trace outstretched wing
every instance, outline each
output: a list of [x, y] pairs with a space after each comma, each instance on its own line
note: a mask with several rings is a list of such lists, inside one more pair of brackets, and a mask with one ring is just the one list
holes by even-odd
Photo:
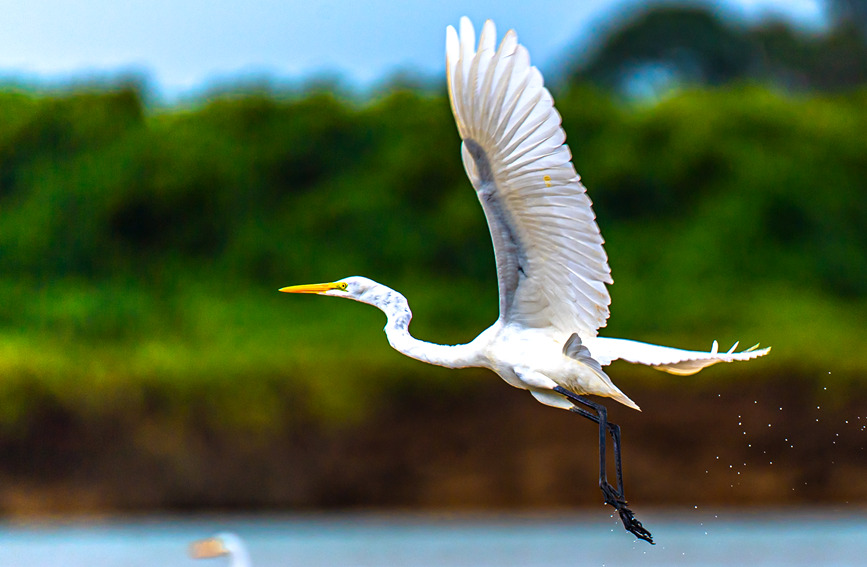
[[741, 352], [735, 352], [736, 344], [727, 352], [718, 352], [718, 343], [714, 341], [711, 350], [707, 352], [685, 350], [650, 344], [632, 340], [600, 337], [594, 337], [584, 341], [584, 345], [590, 352], [593, 358], [602, 365], [608, 365], [613, 361], [619, 359], [634, 363], [649, 365], [661, 370], [678, 375], [692, 375], [706, 367], [721, 362], [744, 361], [766, 355], [771, 348], [758, 349], [758, 344]]
[[527, 50], [517, 42], [515, 31], [508, 31], [497, 49], [495, 25], [489, 20], [483, 26], [477, 51], [473, 26], [467, 18], [460, 19], [460, 35], [449, 25], [446, 44], [449, 96], [461, 138], [464, 166], [482, 204], [491, 233], [497, 265], [501, 320], [536, 328], [552, 327], [566, 338], [576, 331], [583, 337], [593, 337], [609, 316], [610, 297], [605, 285], [612, 282], [602, 239], [588, 196], [573, 166], [558, 112], [538, 70], [531, 66]]

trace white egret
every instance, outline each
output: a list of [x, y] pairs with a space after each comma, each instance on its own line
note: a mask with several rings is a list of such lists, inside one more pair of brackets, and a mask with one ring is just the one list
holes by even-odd
[[[508, 31], [497, 47], [494, 23], [485, 22], [476, 48], [475, 32], [468, 18], [460, 19], [460, 34], [449, 25], [446, 36], [448, 93], [462, 143], [463, 163], [483, 208], [493, 240], [499, 289], [499, 319], [468, 344], [450, 346], [428, 343], [410, 336], [408, 328], [412, 314], [402, 294], [364, 277], [353, 276], [330, 283], [286, 287], [279, 291], [348, 298], [378, 307], [387, 317], [385, 332], [392, 347], [411, 358], [451, 368], [480, 367], [491, 369], [512, 386], [525, 389], [543, 403], [573, 411], [599, 424], [600, 484], [606, 502], [617, 509], [627, 531], [653, 544], [651, 536], [626, 505], [622, 480], [619, 427], [607, 421], [605, 407], [584, 397], [588, 394], [611, 398], [635, 410], [640, 407], [614, 385], [602, 367], [617, 359], [651, 366], [673, 374], [690, 375], [712, 364], [752, 359], [766, 354], [770, 349], [720, 352], [715, 341], [710, 352], [691, 351], [596, 335], [609, 316], [610, 297], [605, 285], [613, 282], [591, 203], [572, 163], [560, 117], [539, 71], [531, 65], [527, 49], [518, 43], [515, 31]], [[607, 431], [612, 435], [617, 481], [616, 489], [607, 481], [605, 456]]]
[[206, 539], [193, 542], [190, 547], [190, 555], [194, 558], [198, 559], [207, 558], [214, 558], [224, 556], [229, 556], [230, 567], [251, 567], [252, 564], [246, 547], [243, 541], [238, 535], [228, 532], [223, 532]]

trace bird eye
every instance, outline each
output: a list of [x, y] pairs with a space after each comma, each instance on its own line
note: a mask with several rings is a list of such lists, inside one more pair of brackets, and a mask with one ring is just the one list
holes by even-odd
[[346, 291], [348, 287], [348, 284], [345, 282], [341, 282], [338, 284], [338, 288], [343, 291]]

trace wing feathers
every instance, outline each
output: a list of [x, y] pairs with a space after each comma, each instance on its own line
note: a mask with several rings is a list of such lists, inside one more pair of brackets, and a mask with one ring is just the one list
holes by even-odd
[[691, 375], [708, 366], [721, 362], [745, 361], [763, 356], [770, 352], [770, 347], [758, 350], [758, 345], [740, 352], [734, 352], [737, 342], [728, 352], [722, 353], [718, 352], [718, 345], [715, 340], [709, 352], [683, 350], [624, 339], [594, 337], [584, 341], [594, 358], [604, 365], [610, 364], [613, 360], [621, 359], [629, 362], [648, 365], [673, 374], [682, 375]]
[[465, 140], [463, 154], [465, 168], [478, 193], [494, 240], [501, 297], [501, 320], [533, 327], [551, 327], [565, 339], [575, 331], [583, 337], [595, 336], [597, 329], [606, 323], [610, 299], [605, 284], [611, 283], [610, 271], [590, 201], [571, 162], [571, 155], [557, 110], [538, 70], [531, 65], [528, 50], [518, 43], [516, 32], [508, 31], [496, 49], [496, 30], [492, 22], [485, 22], [476, 47], [476, 35], [468, 19], [461, 18], [459, 35], [451, 26], [447, 31], [446, 48], [450, 99], [460, 135]]
[[753, 359], [766, 354], [770, 349], [753, 349], [720, 353], [716, 341], [709, 352], [690, 351], [625, 340], [596, 337], [597, 329], [606, 323], [610, 298], [606, 285], [613, 282], [589, 196], [571, 162], [572, 157], [561, 123], [561, 118], [538, 70], [531, 65], [528, 51], [520, 44], [514, 31], [507, 32], [497, 47], [495, 25], [489, 21], [484, 24], [476, 46], [475, 31], [467, 18], [460, 19], [459, 32], [449, 25], [446, 35], [446, 49], [449, 99], [461, 138], [463, 162], [486, 215], [494, 244], [500, 292], [500, 318], [503, 323], [550, 330], [554, 339], [563, 339], [570, 353], [580, 358], [588, 352], [604, 366], [618, 358], [686, 376], [714, 363]]

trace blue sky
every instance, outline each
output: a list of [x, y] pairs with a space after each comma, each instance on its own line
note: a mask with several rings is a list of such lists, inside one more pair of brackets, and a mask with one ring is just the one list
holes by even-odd
[[[515, 28], [522, 42], [529, 47], [534, 63], [544, 71], [553, 71], [569, 49], [587, 49], [586, 37], [618, 10], [632, 10], [645, 3], [638, 0], [489, 0], [472, 2], [453, 0], [392, 1], [386, 0], [126, 0], [49, 0], [15, 1], [0, 1], [0, 76], [28, 82], [59, 82], [123, 74], [141, 77], [166, 101], [194, 93], [216, 82], [228, 82], [238, 78], [267, 76], [294, 83], [315, 75], [336, 75], [352, 86], [366, 88], [402, 68], [427, 77], [444, 72], [444, 26], [456, 23], [461, 15], [469, 15], [478, 28], [485, 18], [495, 19], [500, 35], [508, 28]], [[772, 15], [782, 16], [806, 28], [820, 28], [824, 21], [822, 0], [708, 0], [704, 1], [732, 17], [753, 20]]]

